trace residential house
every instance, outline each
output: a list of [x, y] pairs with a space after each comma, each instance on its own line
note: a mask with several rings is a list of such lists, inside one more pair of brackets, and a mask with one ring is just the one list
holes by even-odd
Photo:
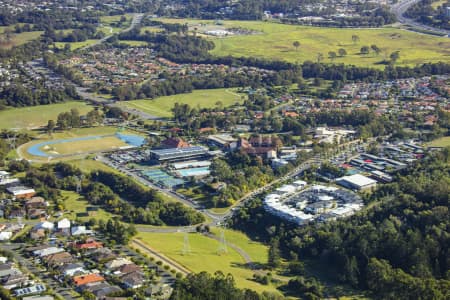
[[139, 272], [142, 273], [142, 268], [139, 266], [133, 263], [129, 264], [126, 264], [119, 267], [114, 273], [115, 274], [120, 276], [123, 275], [135, 272]]
[[68, 233], [70, 232], [71, 222], [66, 218], [63, 219], [57, 222], [57, 229], [59, 232]]
[[46, 237], [46, 233], [45, 229], [39, 228], [37, 229], [32, 229], [30, 232], [30, 238], [34, 240], [37, 240], [42, 239]]
[[58, 269], [59, 273], [63, 275], [64, 277], [68, 276], [69, 277], [73, 277], [78, 275], [82, 275], [87, 273], [86, 269], [85, 269], [83, 264], [79, 263], [68, 263], [70, 264], [65, 264], [59, 267]]
[[86, 229], [86, 226], [74, 226], [72, 227], [71, 228], [71, 234], [72, 236], [85, 235], [89, 235], [93, 234], [93, 231], [91, 230]]
[[53, 231], [54, 227], [54, 223], [46, 221], [44, 221], [37, 224], [32, 228], [35, 229], [42, 229], [50, 231]]
[[115, 259], [106, 263], [105, 266], [107, 269], [111, 270], [115, 270], [124, 265], [130, 264], [132, 263], [129, 259], [125, 258], [119, 258]]
[[114, 254], [112, 250], [108, 248], [100, 248], [93, 251], [90, 256], [92, 260], [96, 261], [97, 262], [104, 262], [112, 260], [116, 258], [117, 256], [118, 255]]
[[17, 199], [29, 199], [36, 195], [36, 193], [34, 189], [24, 186], [12, 186], [7, 188], [7, 192], [11, 194]]
[[25, 202], [25, 206], [27, 210], [34, 209], [45, 209], [47, 206], [47, 204], [44, 198], [40, 197], [32, 197], [32, 198], [28, 200]]
[[16, 297], [19, 297], [32, 294], [41, 293], [45, 292], [46, 291], [46, 287], [44, 285], [40, 284], [36, 284], [31, 286], [15, 290], [14, 293]]
[[3, 241], [10, 240], [13, 234], [11, 231], [3, 231], [1, 232], [0, 233], [0, 241]]
[[102, 299], [106, 296], [110, 294], [122, 291], [119, 287], [110, 285], [109, 283], [105, 282], [92, 282], [94, 283], [89, 283], [84, 285], [80, 287], [80, 291], [87, 291], [95, 295], [97, 299]]
[[19, 182], [19, 180], [15, 178], [11, 178], [9, 173], [5, 171], [1, 170], [0, 171], [0, 185], [5, 185]]
[[82, 286], [90, 283], [101, 282], [105, 281], [104, 277], [101, 276], [101, 275], [94, 273], [91, 274], [83, 275], [76, 276], [72, 278], [72, 279], [74, 283], [77, 287], [81, 287]]
[[121, 277], [121, 279], [120, 279], [125, 288], [130, 289], [134, 289], [142, 287], [145, 281], [145, 279], [142, 272], [131, 272], [133, 273], [129, 273]]
[[79, 250], [88, 249], [94, 249], [101, 248], [103, 247], [103, 243], [98, 242], [93, 239], [89, 239], [84, 242], [78, 242], [74, 244], [74, 248]]
[[66, 264], [74, 262], [75, 260], [70, 253], [66, 252], [59, 252], [61, 253], [57, 253], [49, 255], [44, 257], [43, 260], [49, 267], [53, 268]]

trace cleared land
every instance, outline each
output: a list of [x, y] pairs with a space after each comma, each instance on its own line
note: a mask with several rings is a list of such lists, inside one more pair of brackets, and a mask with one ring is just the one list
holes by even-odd
[[236, 89], [212, 89], [210, 90], [196, 90], [191, 93], [181, 94], [169, 96], [159, 97], [152, 100], [142, 100], [126, 101], [120, 102], [120, 105], [132, 109], [140, 110], [149, 114], [161, 117], [171, 117], [172, 115], [171, 109], [172, 109], [175, 103], [184, 104], [188, 104], [194, 108], [198, 106], [202, 108], [211, 108], [215, 107], [217, 102], [221, 102], [223, 106], [228, 106], [237, 102], [242, 103], [243, 99], [241, 95], [236, 93]]
[[62, 49], [65, 47], [65, 44], [69, 44], [70, 46], [70, 50], [72, 51], [94, 44], [99, 41], [96, 39], [88, 39], [88, 40], [81, 42], [71, 42], [73, 43], [57, 42], [55, 43], [55, 47]]
[[79, 110], [80, 114], [85, 114], [90, 111], [92, 107], [83, 102], [69, 102], [54, 104], [20, 108], [13, 108], [0, 111], [0, 129], [12, 129], [10, 128], [29, 129], [36, 128], [47, 124], [48, 120], [52, 119], [56, 121], [57, 117], [59, 113], [69, 111], [74, 108]]
[[[0, 49], [8, 49], [13, 47], [14, 46], [18, 46], [35, 39], [39, 38], [43, 33], [43, 31], [32, 31], [30, 32], [23, 32], [18, 34], [16, 33], [13, 34], [11, 39], [9, 42], [3, 41], [4, 37], [5, 38], [3, 34], [0, 35], [1, 39], [2, 38], [2, 42], [0, 42]], [[2, 32], [4, 31], [4, 27], [1, 31]]]
[[106, 221], [114, 216], [114, 215], [99, 208], [97, 212], [90, 216], [81, 216], [86, 214], [86, 207], [90, 206], [87, 200], [78, 194], [74, 192], [70, 191], [61, 191], [62, 197], [61, 197], [64, 208], [67, 212], [62, 216], [71, 219], [69, 220], [74, 220], [78, 217], [82, 221], [86, 221], [94, 217], [98, 221], [99, 219]]
[[[338, 53], [338, 49], [342, 48], [346, 50], [347, 55], [333, 60], [334, 63], [354, 64], [360, 66], [375, 66], [381, 68], [385, 65], [376, 64], [387, 58], [393, 51], [400, 51], [400, 58], [396, 65], [414, 65], [426, 62], [450, 61], [450, 39], [443, 37], [438, 37], [411, 32], [395, 28], [357, 29], [324, 28], [281, 24], [277, 23], [256, 21], [223, 21], [223, 28], [239, 27], [252, 30], [256, 33], [249, 35], [238, 35], [222, 38], [210, 37], [216, 47], [210, 53], [219, 56], [230, 55], [238, 57], [242, 56], [275, 59], [284, 59], [291, 62], [302, 62], [308, 60], [317, 61], [318, 53], [322, 53], [324, 57], [323, 63], [333, 62], [328, 56], [329, 50]], [[199, 33], [209, 26], [214, 26], [214, 21], [177, 19], [161, 19], [166, 22], [179, 23], [187, 23], [193, 26], [197, 25]], [[365, 55], [360, 54], [360, 47], [376, 45], [383, 51], [378, 55], [373, 54]], [[357, 35], [360, 40], [356, 43], [352, 43], [352, 35]], [[294, 41], [300, 41], [300, 46], [297, 50], [293, 45]], [[204, 24], [198, 27], [199, 23]]]
[[428, 146], [435, 147], [450, 147], [450, 138], [448, 135], [447, 137], [443, 137], [435, 140], [431, 142]]
[[[183, 255], [182, 252], [184, 245], [184, 233], [146, 233], [140, 232], [137, 237], [142, 241], [147, 244], [153, 249], [172, 259], [193, 272], [207, 271], [211, 273], [220, 270], [225, 274], [232, 273], [238, 287], [245, 288], [249, 288], [259, 292], [266, 291], [277, 291], [273, 285], [264, 286], [252, 281], [253, 271], [245, 267], [243, 258], [234, 250], [228, 247], [228, 253], [219, 255], [218, 251], [220, 243], [217, 241], [199, 234], [188, 234], [190, 253]], [[230, 239], [240, 240], [235, 236], [230, 236]], [[227, 232], [224, 238], [228, 238]]]
[[120, 40], [120, 43], [125, 44], [126, 44], [133, 47], [148, 46], [148, 43], [144, 41], [138, 41], [124, 40]]

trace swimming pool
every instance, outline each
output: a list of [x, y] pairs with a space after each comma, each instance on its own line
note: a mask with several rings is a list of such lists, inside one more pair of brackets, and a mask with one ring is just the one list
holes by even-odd
[[[53, 154], [47, 153], [41, 150], [45, 146], [71, 142], [93, 140], [98, 140], [111, 135], [104, 135], [102, 136], [89, 136], [81, 137], [66, 139], [53, 140], [35, 144], [28, 148], [27, 151], [30, 154], [34, 156], [47, 157], [58, 157], [63, 155]], [[145, 143], [145, 138], [140, 136], [134, 135], [127, 135], [119, 133], [116, 133], [115, 136], [124, 142], [132, 146], [136, 146], [136, 147], [140, 146]]]
[[210, 174], [210, 172], [209, 167], [202, 167], [198, 168], [192, 168], [179, 170], [177, 171], [182, 177], [201, 176], [205, 176]]

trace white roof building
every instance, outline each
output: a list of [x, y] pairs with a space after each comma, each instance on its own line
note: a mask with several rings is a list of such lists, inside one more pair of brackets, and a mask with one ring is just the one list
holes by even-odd
[[93, 233], [93, 231], [92, 230], [88, 230], [87, 231], [86, 226], [73, 226], [71, 229], [71, 233], [73, 236], [87, 234], [85, 235], [89, 235]]
[[345, 176], [337, 179], [336, 182], [341, 185], [348, 188], [352, 189], [359, 190], [369, 189], [376, 186], [377, 181], [367, 177], [360, 174], [353, 174], [355, 175]]
[[54, 229], [54, 223], [46, 221], [38, 223], [34, 227], [34, 229], [43, 229], [50, 230], [50, 231]]
[[125, 258], [118, 258], [106, 263], [105, 266], [106, 268], [112, 270], [110, 269], [115, 269], [120, 267], [124, 265], [127, 265], [132, 263], [129, 259]]
[[5, 241], [11, 239], [12, 235], [13, 235], [12, 232], [8, 231], [2, 231], [4, 232], [0, 232], [0, 241]]
[[42, 257], [58, 253], [63, 252], [64, 252], [64, 250], [63, 248], [53, 247], [49, 247], [47, 248], [41, 249], [33, 251], [33, 253], [35, 256], [39, 256]]
[[65, 218], [57, 222], [57, 228], [61, 230], [62, 229], [69, 229], [71, 225], [70, 219], [69, 221], [67, 218]]
[[7, 190], [10, 193], [15, 197], [23, 195], [31, 194], [35, 193], [35, 190], [33, 188], [29, 188], [24, 186], [11, 186], [13, 187], [8, 187]]

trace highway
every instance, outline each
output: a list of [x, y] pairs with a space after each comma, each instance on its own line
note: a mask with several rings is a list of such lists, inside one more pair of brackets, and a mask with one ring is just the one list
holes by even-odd
[[[127, 32], [131, 30], [135, 27], [140, 24], [144, 15], [145, 14], [135, 14], [134, 13], [133, 18], [129, 27], [121, 31], [121, 33]], [[94, 43], [86, 46], [80, 49], [81, 51], [86, 50], [95, 46], [99, 45], [103, 43], [113, 36], [113, 34], [111, 34], [106, 36]]]
[[449, 30], [441, 29], [422, 24], [404, 16], [403, 15], [407, 10], [410, 7], [415, 4], [419, 2], [421, 0], [403, 0], [405, 1], [400, 1], [397, 3], [391, 6], [391, 12], [395, 14], [398, 20], [401, 24], [408, 25], [412, 27], [420, 30], [424, 30], [436, 33], [437, 34], [444, 34], [448, 36], [450, 35], [450, 31]]

